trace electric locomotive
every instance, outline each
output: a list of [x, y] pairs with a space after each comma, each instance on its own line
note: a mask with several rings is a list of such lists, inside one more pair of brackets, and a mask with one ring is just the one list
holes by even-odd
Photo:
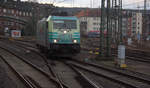
[[64, 56], [76, 54], [80, 52], [80, 36], [79, 19], [78, 21], [77, 17], [72, 17], [56, 16], [50, 16], [47, 18], [45, 18], [39, 21], [37, 25], [36, 40], [36, 44], [37, 46], [41, 51], [46, 53], [50, 55], [57, 55]]

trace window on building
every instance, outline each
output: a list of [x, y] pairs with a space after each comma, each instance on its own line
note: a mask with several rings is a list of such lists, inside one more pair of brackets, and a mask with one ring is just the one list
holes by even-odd
[[19, 13], [20, 17], [22, 14], [21, 10]]
[[14, 10], [12, 10], [11, 13], [14, 14]]
[[8, 21], [7, 23], [5, 20], [4, 25], [8, 25]]
[[16, 11], [17, 16], [18, 15], [18, 11]]
[[11, 22], [8, 22], [8, 25], [11, 25]]
[[98, 20], [98, 17], [96, 17], [96, 20]]
[[11, 10], [9, 9], [8, 8], [8, 13], [11, 14]]
[[87, 17], [84, 17], [84, 20], [87, 20]]
[[93, 20], [96, 20], [96, 17], [93, 17]]
[[28, 15], [27, 13], [29, 12], [25, 12], [25, 16], [29, 16]]
[[30, 11], [30, 16], [32, 16], [32, 13]]
[[136, 18], [133, 18], [133, 20], [136, 20]]
[[96, 27], [92, 28], [95, 30], [96, 30]]
[[14, 22], [11, 22], [12, 27], [14, 24]]
[[96, 25], [96, 23], [93, 23], [93, 25]]
[[3, 9], [3, 12], [6, 13], [8, 11], [5, 9]]
[[25, 12], [23, 12], [23, 16], [25, 16]]
[[0, 21], [0, 24], [3, 25], [5, 23], [2, 21]]

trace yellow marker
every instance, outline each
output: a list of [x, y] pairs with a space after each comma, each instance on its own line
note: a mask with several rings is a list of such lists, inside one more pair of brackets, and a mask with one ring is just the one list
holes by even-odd
[[95, 52], [96, 55], [99, 55], [99, 52]]
[[93, 51], [89, 51], [89, 53], [93, 53]]
[[96, 48], [96, 50], [99, 50], [99, 48]]
[[13, 38], [9, 38], [9, 40], [13, 41], [14, 39]]
[[128, 66], [125, 64], [121, 64], [120, 67], [122, 68], [126, 68]]
[[22, 40], [24, 39], [21, 37], [17, 39]]

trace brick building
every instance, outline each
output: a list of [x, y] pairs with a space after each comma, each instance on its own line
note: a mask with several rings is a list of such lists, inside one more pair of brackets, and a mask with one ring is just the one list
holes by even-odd
[[31, 5], [30, 5], [26, 2], [22, 2], [19, 0], [16, 1], [12, 0], [1, 0], [0, 3], [0, 17], [1, 15], [0, 20], [0, 26], [1, 24], [0, 29], [1, 34], [3, 34], [4, 29], [7, 28], [11, 30], [12, 29], [23, 29], [25, 25], [21, 24], [16, 20], [11, 20], [11, 21], [6, 18], [4, 18], [4, 16], [6, 17], [10, 17], [18, 19], [20, 19], [28, 21], [30, 18], [31, 20], [32, 14]]
[[[54, 8], [54, 6], [50, 4], [43, 4], [31, 2], [26, 2], [19, 0], [0, 0], [0, 33], [2, 34], [4, 33], [4, 29], [7, 28], [11, 30], [12, 29], [17, 29], [21, 30], [26, 28], [27, 27], [26, 26], [30, 25], [30, 29], [29, 31], [29, 28], [27, 28], [28, 30], [26, 31], [33, 32], [35, 32], [35, 28], [34, 31], [33, 30], [32, 28], [31, 30], [31, 26], [35, 25], [38, 20], [44, 17], [49, 15], [50, 13], [51, 8]], [[4, 19], [4, 15], [6, 17], [10, 17], [19, 19], [27, 21], [28, 24], [24, 25], [22, 23], [21, 25], [19, 21], [15, 20], [11, 20], [11, 21], [5, 18]]]

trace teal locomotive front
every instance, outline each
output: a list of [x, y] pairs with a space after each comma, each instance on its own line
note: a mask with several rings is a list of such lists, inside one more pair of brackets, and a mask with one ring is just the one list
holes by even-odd
[[79, 53], [80, 51], [80, 35], [79, 22], [77, 18], [75, 17], [63, 17], [57, 16], [53, 16], [49, 18], [50, 20], [48, 24], [50, 28], [49, 29], [49, 34], [48, 32], [49, 37], [50, 49], [52, 52], [60, 52], [64, 54], [65, 53]]
[[38, 22], [37, 31], [37, 45], [40, 49], [41, 50], [47, 52], [47, 53], [52, 55], [61, 54], [65, 55], [72, 54], [76, 54], [80, 52], [80, 35], [79, 20], [75, 17], [70, 17], [54, 16], [50, 16], [46, 19], [44, 19]]
[[63, 32], [49, 32], [49, 42], [55, 44], [80, 44], [80, 33], [78, 32], [71, 33], [68, 31], [64, 30]]

